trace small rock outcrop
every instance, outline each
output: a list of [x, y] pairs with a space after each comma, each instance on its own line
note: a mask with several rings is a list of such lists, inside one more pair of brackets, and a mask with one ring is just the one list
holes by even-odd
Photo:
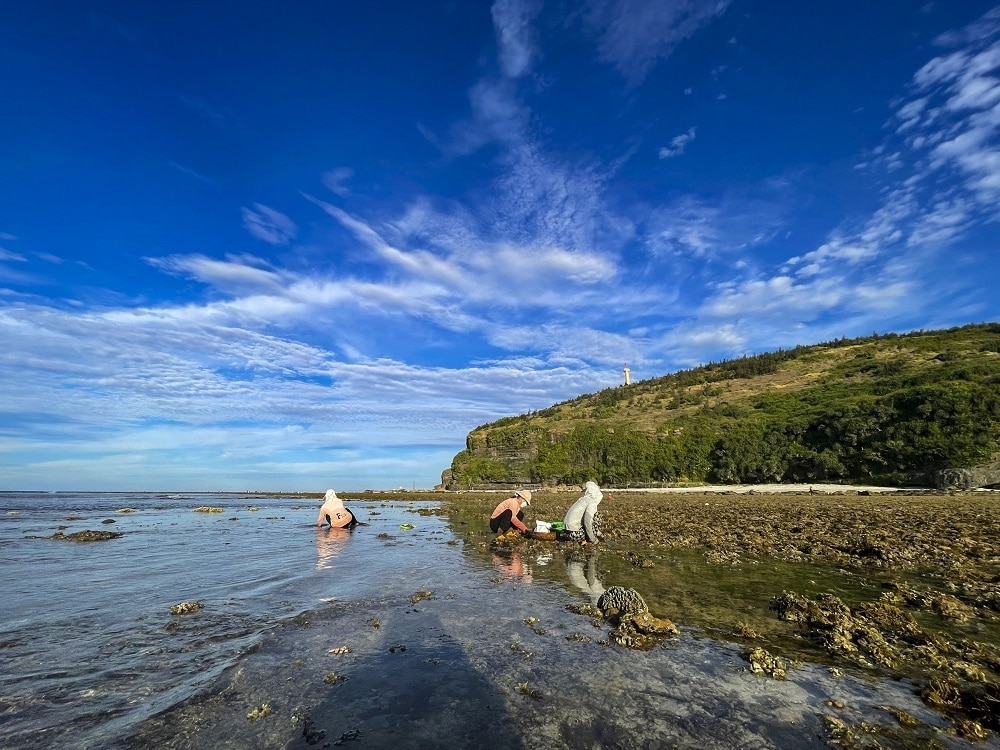
[[607, 589], [598, 599], [597, 606], [605, 618], [617, 623], [617, 627], [611, 634], [610, 638], [612, 642], [625, 647], [643, 650], [651, 648], [663, 637], [678, 635], [680, 630], [668, 619], [655, 617], [651, 614], [641, 595], [635, 589], [614, 586]]
[[116, 532], [92, 530], [85, 530], [68, 534], [61, 532], [57, 532], [49, 537], [51, 539], [84, 542], [110, 540], [123, 536], [124, 532]]
[[965, 468], [951, 468], [940, 470], [934, 473], [932, 480], [935, 487], [942, 490], [971, 490], [1000, 485], [1000, 454], [996, 454], [990, 462], [978, 466]]

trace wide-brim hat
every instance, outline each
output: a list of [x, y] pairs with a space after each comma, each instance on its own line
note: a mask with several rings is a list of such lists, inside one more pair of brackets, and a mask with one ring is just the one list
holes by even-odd
[[517, 490], [514, 494], [520, 497], [529, 505], [531, 504], [532, 493], [528, 490]]

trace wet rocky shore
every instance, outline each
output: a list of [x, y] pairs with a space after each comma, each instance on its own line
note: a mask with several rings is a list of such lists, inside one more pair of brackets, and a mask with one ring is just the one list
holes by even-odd
[[[349, 497], [366, 521], [322, 570], [332, 585], [355, 566], [397, 560], [365, 596], [339, 594], [265, 633], [263, 640], [205, 691], [152, 718], [112, 748], [316, 747], [472, 748], [485, 746], [526, 749], [613, 747], [682, 748], [1000, 748], [997, 687], [1000, 682], [1000, 496], [987, 493], [741, 493], [722, 490], [677, 494], [619, 490], [602, 507], [604, 543], [592, 545], [511, 537], [500, 540], [488, 530], [488, 516], [503, 492], [369, 493]], [[535, 491], [525, 520], [558, 520], [580, 492]], [[194, 625], [210, 608], [181, 616]]]
[[[826, 658], [832, 669], [851, 668], [893, 679], [911, 678], [925, 705], [951, 720], [950, 733], [971, 741], [995, 739], [1000, 727], [1000, 494], [983, 492], [945, 494], [896, 492], [886, 494], [847, 490], [835, 493], [757, 493], [715, 492], [678, 494], [613, 491], [614, 499], [602, 504], [603, 530], [602, 559], [617, 558], [635, 568], [634, 579], [655, 588], [657, 568], [677, 585], [670, 556], [683, 552], [701, 555], [708, 565], [699, 578], [739, 579], [740, 572], [773, 560], [801, 567], [802, 585], [759, 593], [767, 605], [731, 617], [730, 638], [745, 643], [744, 653], [752, 668], [782, 679], [785, 665], [801, 658], [803, 651], [795, 639]], [[868, 727], [853, 727], [837, 718], [835, 711], [826, 717], [832, 740], [851, 747], [882, 747]], [[578, 493], [536, 491], [528, 518], [558, 519]], [[490, 502], [452, 494], [446, 502], [459, 526]], [[839, 584], [817, 587], [813, 570], [834, 570], [850, 581], [850, 596], [841, 595]], [[668, 610], [660, 613], [682, 626], [691, 624]], [[546, 542], [512, 541], [526, 550]], [[897, 718], [902, 726], [914, 719], [903, 714]], [[576, 545], [549, 543], [564, 550]], [[479, 537], [478, 544], [497, 544]], [[618, 580], [630, 578], [619, 569]]]

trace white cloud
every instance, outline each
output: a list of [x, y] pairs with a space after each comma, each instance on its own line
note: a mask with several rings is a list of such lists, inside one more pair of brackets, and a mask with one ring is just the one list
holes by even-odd
[[889, 181], [878, 208], [861, 225], [846, 220], [816, 249], [788, 259], [772, 276], [765, 271], [722, 284], [702, 307], [703, 315], [743, 321], [741, 325], [754, 326], [756, 337], [773, 342], [781, 340], [781, 329], [793, 330], [807, 322], [814, 333], [837, 319], [843, 327], [870, 325], [872, 329], [883, 329], [894, 320], [911, 319], [934, 303], [936, 291], [947, 281], [926, 276], [938, 253], [954, 244], [978, 224], [997, 218], [1000, 154], [995, 145], [1000, 128], [1000, 83], [990, 75], [1000, 61], [1000, 14], [989, 23], [977, 22], [977, 28], [990, 33], [952, 35], [947, 39], [967, 47], [934, 58], [915, 73], [909, 98], [897, 103], [891, 135], [872, 154], [871, 166], [882, 171]]
[[3, 248], [0, 248], [0, 261], [27, 262], [27, 259], [23, 256], [7, 250]]
[[282, 275], [262, 267], [267, 264], [251, 256], [229, 256], [224, 262], [201, 255], [177, 256], [164, 258], [145, 258], [150, 264], [170, 273], [187, 276], [231, 293], [240, 293], [249, 290], [276, 290], [283, 285]]
[[711, 260], [769, 242], [780, 232], [784, 224], [790, 186], [776, 182], [771, 185], [761, 185], [758, 190], [759, 195], [725, 195], [713, 204], [689, 195], [653, 210], [643, 225], [645, 246], [653, 256], [685, 257], [706, 260]]
[[692, 127], [685, 133], [677, 136], [672, 139], [669, 147], [661, 147], [659, 151], [659, 159], [665, 159], [675, 157], [683, 154], [688, 144], [695, 139], [696, 133], [696, 128]]
[[342, 197], [350, 194], [350, 190], [345, 183], [353, 177], [354, 173], [353, 169], [346, 167], [338, 167], [323, 174], [322, 179], [323, 185], [332, 192]]
[[541, 10], [541, 0], [496, 0], [493, 5], [491, 11], [498, 42], [498, 56], [501, 68], [506, 76], [513, 78], [521, 77], [530, 71], [532, 59], [537, 53], [532, 24], [533, 20]]
[[969, 226], [971, 217], [968, 203], [960, 198], [941, 201], [922, 214], [914, 224], [907, 239], [907, 245], [931, 245], [937, 247], [946, 246], [962, 235]]
[[271, 208], [255, 202], [253, 210], [245, 207], [242, 210], [244, 226], [257, 238], [272, 245], [281, 246], [290, 244], [297, 235], [298, 229], [295, 223], [287, 216]]
[[838, 278], [822, 278], [803, 283], [784, 275], [763, 279], [756, 279], [734, 284], [721, 284], [719, 293], [702, 305], [702, 312], [708, 316], [739, 319], [780, 318], [797, 321], [806, 321], [818, 318], [844, 301], [849, 288]]
[[996, 146], [1000, 125], [1000, 8], [996, 8], [962, 31], [941, 36], [937, 41], [941, 45], [962, 47], [934, 58], [916, 71], [911, 86], [912, 98], [899, 106], [896, 112], [897, 131], [909, 133], [907, 144], [914, 154], [916, 166], [913, 183], [922, 185], [930, 194], [928, 201], [938, 204], [947, 199], [955, 179], [964, 181], [961, 187], [990, 214], [995, 215], [994, 205], [999, 197], [995, 167], [1000, 153]]
[[826, 242], [818, 248], [803, 255], [790, 258], [782, 266], [783, 271], [788, 272], [798, 266], [797, 276], [814, 276], [845, 265], [855, 266], [864, 261], [873, 260], [903, 239], [905, 225], [917, 212], [917, 204], [912, 190], [900, 189], [889, 194], [882, 205], [858, 231], [849, 233], [839, 229], [834, 231]]

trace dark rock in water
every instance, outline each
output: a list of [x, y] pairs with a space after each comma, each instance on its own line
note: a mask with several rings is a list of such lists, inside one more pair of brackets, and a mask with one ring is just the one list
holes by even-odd
[[92, 530], [85, 530], [68, 534], [62, 532], [58, 532], [47, 538], [52, 539], [87, 542], [90, 541], [98, 541], [114, 539], [123, 536], [123, 532], [98, 531]]

